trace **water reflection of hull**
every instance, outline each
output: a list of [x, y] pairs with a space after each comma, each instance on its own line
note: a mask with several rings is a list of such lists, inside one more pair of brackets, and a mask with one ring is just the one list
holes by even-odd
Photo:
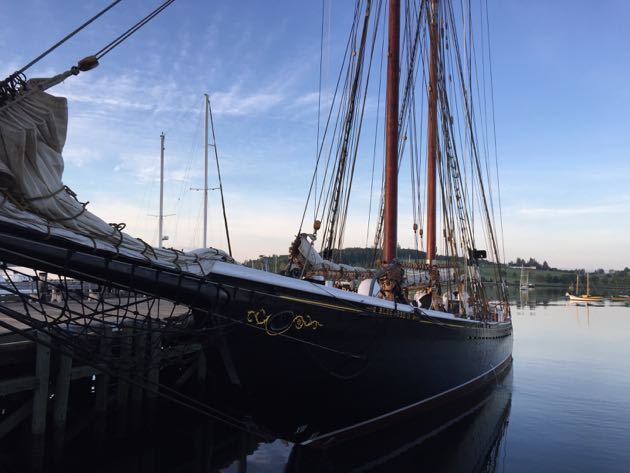
[[166, 404], [153, 411], [147, 411], [143, 422], [129, 432], [129, 437], [105, 436], [104, 426], [97, 423], [90, 424], [87, 431], [73, 440], [66, 451], [71, 452], [55, 471], [67, 473], [85, 471], [85, 465], [89, 464], [95, 473], [131, 472], [136, 473], [183, 471], [283, 471], [287, 473], [366, 471], [488, 473], [494, 471], [510, 413], [512, 386], [512, 373], [510, 368], [492, 387], [487, 387], [466, 398], [466, 402], [457, 406], [410, 418], [405, 422], [393, 424], [386, 430], [331, 445], [325, 448], [299, 445], [292, 446], [269, 437], [262, 438], [252, 433], [258, 430], [254, 424], [249, 424], [252, 434], [242, 431]]
[[[164, 403], [158, 410], [142, 414], [135, 412], [138, 424], [129, 430], [125, 436], [109, 434], [102, 423], [94, 422], [81, 431], [81, 435], [71, 437], [65, 449], [66, 454], [57, 467], [48, 462], [46, 470], [51, 473], [131, 473], [217, 472], [222, 471], [246, 471], [248, 459], [257, 449], [267, 447], [263, 439], [191, 413]], [[16, 465], [7, 471], [27, 471], [21, 466], [22, 459], [10, 459]]]
[[595, 307], [603, 307], [604, 305], [603, 301], [588, 301], [570, 300], [569, 303], [570, 305], [584, 307], [592, 306]]
[[362, 437], [350, 442], [324, 449], [295, 445], [285, 472], [356, 471], [396, 471], [465, 472], [491, 472], [495, 471], [500, 446], [507, 427], [511, 404], [512, 384], [511, 368], [500, 384], [493, 389], [481, 391], [473, 402], [452, 409], [439, 415], [417, 417], [371, 437]]

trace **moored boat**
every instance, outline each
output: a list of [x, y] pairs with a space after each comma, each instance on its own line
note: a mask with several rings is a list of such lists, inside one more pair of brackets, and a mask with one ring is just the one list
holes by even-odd
[[[351, 139], [341, 136], [334, 168], [330, 178], [328, 213], [315, 220], [313, 234], [299, 233], [291, 246], [288, 273], [296, 276], [296, 280], [221, 264], [226, 287], [234, 288], [221, 314], [238, 313], [249, 323], [224, 330], [226, 344], [219, 352], [238, 407], [265, 405], [262, 422], [291, 440], [319, 445], [342, 440], [364, 430], [375, 429], [413, 411], [436, 408], [490, 382], [511, 363], [512, 327], [503, 276], [499, 269], [496, 280], [497, 302], [491, 305], [478, 270], [479, 260], [486, 257], [486, 251], [476, 249], [470, 216], [461, 203], [444, 196], [457, 195], [463, 187], [460, 165], [446, 117], [437, 117], [448, 109], [445, 74], [438, 24], [447, 20], [450, 2], [424, 2], [418, 18], [425, 14], [430, 42], [429, 67], [427, 157], [428, 161], [426, 258], [414, 274], [396, 261], [398, 151], [405, 138], [398, 126], [398, 73], [399, 3], [389, 2], [389, 36], [385, 173], [381, 220], [382, 240], [382, 268], [377, 270], [352, 267], [328, 259], [335, 255], [334, 243], [340, 241], [346, 214], [339, 215], [338, 196], [349, 195], [343, 183], [352, 181], [354, 165], [346, 169]], [[365, 87], [360, 67], [369, 25], [372, 20], [371, 2], [359, 2], [353, 30], [361, 45], [352, 46], [356, 63], [346, 74], [352, 84], [339, 122], [354, 124], [352, 113], [358, 98], [352, 94]], [[441, 192], [441, 213], [453, 216], [444, 221], [444, 251], [452, 251], [444, 266], [437, 257], [437, 200]], [[345, 280], [348, 287], [358, 287], [358, 293], [318, 284], [312, 275], [331, 282]], [[489, 245], [495, 264], [500, 260], [490, 218], [486, 220]], [[314, 248], [321, 222], [325, 222], [321, 254]], [[437, 157], [442, 146], [449, 159], [440, 162]], [[438, 170], [450, 177], [437, 183]], [[408, 296], [409, 285], [418, 290], [415, 296]], [[282, 430], [290, 418], [293, 431]], [[422, 236], [415, 222], [413, 231]]]
[[586, 288], [586, 293], [583, 294], [579, 294], [579, 274], [576, 275], [576, 281], [575, 294], [567, 294], [569, 301], [580, 302], [603, 302], [603, 296], [591, 295], [590, 292], [590, 281], [589, 274], [587, 271], [586, 276], [587, 281]]
[[[349, 85], [340, 108], [343, 133], [334, 160], [326, 219], [316, 219], [312, 236], [298, 231], [287, 274], [295, 277], [276, 275], [238, 265], [227, 253], [209, 247], [186, 253], [153, 247], [122, 232], [124, 226], [106, 223], [92, 214], [61, 181], [62, 156], [67, 120], [66, 100], [43, 92], [80, 71], [75, 68], [50, 80], [19, 82], [0, 111], [1, 130], [8, 144], [0, 155], [0, 172], [7, 183], [0, 219], [0, 260], [113, 287], [128, 289], [185, 304], [194, 310], [196, 329], [204, 335], [209, 358], [219, 363], [228, 396], [239, 410], [265, 405], [262, 424], [273, 426], [286, 438], [305, 443], [327, 443], [373, 428], [417, 410], [434, 409], [483, 385], [492, 384], [512, 360], [512, 325], [493, 223], [492, 206], [474, 131], [474, 108], [463, 75], [461, 57], [446, 56], [443, 39], [457, 45], [452, 4], [440, 1], [423, 2], [407, 27], [410, 55], [402, 111], [399, 107], [399, 76], [400, 4], [395, 0], [390, 1], [385, 175], [383, 200], [376, 241], [382, 252], [381, 265], [367, 271], [334, 262], [334, 245], [341, 243], [355, 164], [348, 157], [357, 155], [359, 104], [369, 73], [362, 67], [368, 48], [369, 29], [381, 21], [369, 2], [358, 2], [351, 37], [355, 47], [348, 50]], [[408, 271], [397, 260], [398, 152], [411, 130], [398, 127], [399, 121], [411, 123], [415, 63], [420, 57], [420, 38], [430, 39], [427, 129], [426, 252], [417, 267]], [[362, 277], [356, 293], [328, 286], [333, 278]], [[496, 276], [492, 288], [482, 280], [478, 263], [489, 255]], [[454, 79], [462, 89], [457, 103], [448, 98], [448, 64], [458, 75]], [[312, 245], [324, 220], [325, 245], [321, 257]], [[450, 111], [456, 104], [465, 110], [457, 131], [453, 127], [458, 121]], [[470, 147], [466, 153], [458, 153], [460, 132]], [[312, 271], [324, 274], [325, 285], [308, 278]], [[486, 239], [489, 250], [479, 250], [480, 232]], [[422, 229], [414, 222], [414, 235], [422, 241]], [[417, 160], [413, 163], [414, 174], [426, 164]], [[466, 200], [468, 192], [474, 195], [476, 206]], [[420, 288], [415, 296], [408, 293], [411, 285]], [[437, 227], [441, 225], [444, 238], [439, 242]], [[31, 161], [41, 166], [21, 167]], [[485, 231], [475, 232], [475, 222]], [[461, 170], [471, 167], [467, 178]]]

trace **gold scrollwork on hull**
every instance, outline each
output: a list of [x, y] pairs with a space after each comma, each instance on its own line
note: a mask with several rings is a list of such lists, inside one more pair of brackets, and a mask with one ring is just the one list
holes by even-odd
[[[318, 321], [313, 319], [308, 315], [296, 315], [289, 311], [283, 311], [272, 314], [268, 314], [264, 308], [257, 310], [248, 310], [246, 318], [247, 322], [263, 328], [268, 335], [272, 336], [281, 335], [293, 328], [298, 330], [307, 329], [316, 330], [324, 325]], [[290, 321], [275, 329], [272, 324], [275, 318], [279, 318], [282, 316], [291, 317]]]

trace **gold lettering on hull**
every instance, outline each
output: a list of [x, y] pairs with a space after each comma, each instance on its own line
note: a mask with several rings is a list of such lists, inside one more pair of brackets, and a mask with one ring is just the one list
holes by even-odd
[[[287, 332], [292, 328], [299, 330], [306, 329], [316, 330], [324, 325], [317, 320], [313, 320], [310, 315], [297, 315], [290, 311], [283, 311], [273, 314], [268, 314], [264, 308], [257, 310], [248, 310], [246, 318], [247, 322], [263, 328], [268, 335], [273, 336], [281, 335]], [[280, 321], [280, 326], [274, 328], [274, 323], [278, 323], [278, 319], [285, 319], [289, 321], [285, 322]]]

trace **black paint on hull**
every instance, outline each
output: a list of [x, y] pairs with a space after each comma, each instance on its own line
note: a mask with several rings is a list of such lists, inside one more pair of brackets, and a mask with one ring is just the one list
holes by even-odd
[[295, 445], [284, 472], [362, 471], [397, 472], [412, 471], [473, 473], [494, 471], [509, 417], [512, 391], [512, 371], [508, 367], [497, 380], [484, 388], [469, 392], [455, 403], [415, 415], [410, 415], [388, 428], [352, 439], [324, 446]]
[[344, 433], [361, 428], [444, 396], [464, 392], [473, 384], [486, 381], [512, 358], [512, 322], [483, 323], [429, 316], [417, 308], [413, 312], [352, 301], [332, 294], [320, 294], [248, 279], [217, 274], [201, 277], [153, 266], [128, 258], [79, 247], [67, 248], [62, 242], [38, 240], [17, 234], [0, 233], [0, 260], [85, 280], [133, 290], [187, 304], [196, 311], [199, 328], [215, 328], [208, 340], [208, 351], [219, 356], [228, 381], [237, 387], [229, 395], [239, 408], [260, 413], [258, 423], [268, 426], [284, 438], [304, 442], [335, 432]]
[[[256, 422], [269, 428], [281, 437], [298, 442], [339, 440], [358, 431], [385, 424], [411, 410], [435, 408], [446, 399], [466, 394], [469, 390], [496, 380], [497, 374], [511, 364], [512, 342], [512, 323], [479, 323], [453, 318], [431, 317], [417, 309], [412, 313], [360, 304], [333, 297], [327, 298], [283, 288], [263, 287], [246, 281], [224, 280], [225, 286], [238, 287], [225, 306], [216, 307], [221, 319], [228, 313], [237, 320], [240, 315], [248, 324], [236, 324], [223, 332], [227, 347], [222, 354], [226, 366], [231, 367], [232, 382], [238, 386], [230, 393], [240, 406], [257, 413]], [[296, 320], [312, 325], [302, 327]]]

